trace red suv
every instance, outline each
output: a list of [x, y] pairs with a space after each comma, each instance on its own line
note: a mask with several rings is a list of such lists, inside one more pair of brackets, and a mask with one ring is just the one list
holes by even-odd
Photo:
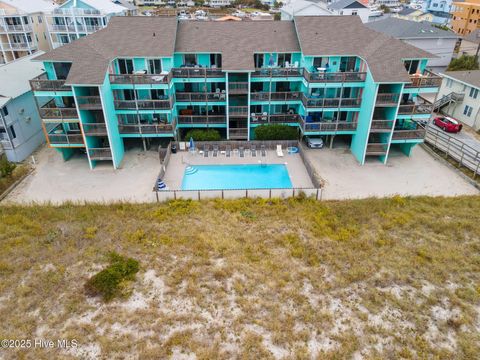
[[444, 116], [439, 116], [434, 119], [434, 124], [439, 127], [443, 129], [445, 132], [456, 133], [460, 132], [462, 128], [462, 124], [458, 121], [450, 117]]

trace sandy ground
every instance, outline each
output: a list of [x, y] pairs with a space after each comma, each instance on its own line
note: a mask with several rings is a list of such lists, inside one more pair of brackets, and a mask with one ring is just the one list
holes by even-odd
[[326, 183], [323, 193], [323, 199], [341, 199], [391, 196], [396, 194], [406, 196], [428, 195], [433, 196], [449, 196], [479, 194], [480, 192], [455, 172], [442, 163], [436, 160], [421, 147], [416, 145], [410, 158], [392, 149], [387, 165], [375, 160], [368, 161], [364, 166], [360, 166], [349, 150], [345, 148], [307, 150], [307, 155]]
[[139, 150], [130, 150], [126, 153], [121, 169], [115, 170], [110, 163], [99, 164], [94, 170], [90, 170], [87, 160], [85, 156], [76, 156], [68, 161], [64, 162], [60, 154], [53, 149], [45, 147], [36, 154], [36, 163], [34, 172], [30, 175], [8, 195], [4, 202], [16, 202], [25, 203], [36, 202], [40, 203], [49, 202], [56, 204], [67, 201], [80, 202], [86, 201], [95, 202], [127, 201], [132, 202], [150, 202], [155, 200], [152, 190], [156, 178], [160, 170], [160, 166], [157, 151], [144, 152]]
[[270, 164], [285, 164], [287, 168], [293, 187], [298, 188], [309, 188], [313, 187], [312, 182], [299, 155], [297, 154], [288, 154], [284, 150], [284, 157], [278, 157], [273, 150], [268, 150], [265, 158], [261, 157], [259, 151], [257, 151], [257, 156], [253, 157], [248, 154], [242, 158], [237, 154], [227, 158], [226, 156], [219, 153], [217, 158], [210, 156], [206, 158], [200, 155], [186, 152], [182, 152], [172, 155], [166, 173], [164, 180], [167, 185], [172, 189], [181, 189], [185, 166], [190, 165], [241, 164], [256, 164], [260, 161]]

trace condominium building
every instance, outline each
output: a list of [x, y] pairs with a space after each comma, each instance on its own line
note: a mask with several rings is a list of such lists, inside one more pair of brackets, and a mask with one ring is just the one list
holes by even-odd
[[480, 0], [470, 0], [462, 2], [453, 2], [452, 13], [451, 28], [457, 33], [463, 35], [467, 35], [480, 28]]
[[128, 15], [132, 10], [130, 6], [123, 5], [119, 2], [104, 0], [68, 0], [60, 6], [56, 7], [52, 12], [45, 14], [51, 43], [53, 49], [95, 32], [106, 27], [112, 16], [121, 16]]
[[40, 0], [0, 0], [0, 65], [7, 63], [24, 56], [32, 54], [40, 49], [46, 51], [50, 49], [47, 30], [44, 22], [43, 13], [54, 10], [55, 5], [51, 2]]
[[448, 24], [451, 16], [450, 13], [452, 6], [452, 0], [424, 0], [423, 7], [424, 11], [429, 13], [433, 15], [432, 22], [440, 24]]
[[12, 162], [20, 162], [30, 155], [39, 145], [45, 142], [45, 137], [42, 130], [42, 126], [34, 96], [29, 85], [28, 80], [43, 73], [43, 65], [38, 62], [33, 62], [30, 60], [38, 54], [33, 54], [14, 61], [0, 67], [0, 147], [3, 148], [8, 160]]
[[386, 163], [391, 147], [397, 147], [408, 156], [415, 145], [423, 141], [425, 130], [416, 121], [430, 118], [431, 106], [419, 102], [419, 93], [437, 91], [441, 79], [427, 71], [427, 60], [434, 55], [368, 28], [355, 16], [296, 17], [291, 21], [225, 22], [179, 22], [175, 19], [158, 17], [114, 17], [106, 29], [40, 56], [36, 60], [43, 62], [46, 73], [30, 82], [39, 104], [47, 103], [39, 108], [48, 143], [67, 159], [76, 152], [84, 152], [92, 169], [99, 161], [107, 161], [120, 168], [127, 145], [163, 139], [183, 139], [187, 130], [194, 128], [217, 128], [225, 139], [254, 140], [256, 127], [265, 124], [284, 124], [297, 128], [299, 135], [339, 137], [349, 144], [352, 153], [362, 165], [369, 156]]

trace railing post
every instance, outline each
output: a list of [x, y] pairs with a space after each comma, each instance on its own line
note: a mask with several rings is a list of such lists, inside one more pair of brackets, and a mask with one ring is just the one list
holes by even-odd
[[246, 196], [244, 197], [248, 198], [248, 189], [246, 189]]

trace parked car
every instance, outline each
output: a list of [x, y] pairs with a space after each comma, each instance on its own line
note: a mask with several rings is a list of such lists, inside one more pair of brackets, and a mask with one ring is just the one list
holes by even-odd
[[439, 127], [443, 129], [445, 132], [456, 133], [460, 132], [463, 126], [459, 121], [450, 117], [446, 116], [439, 116], [434, 119], [434, 124]]
[[316, 138], [306, 137], [307, 144], [309, 148], [323, 148], [324, 144], [323, 139], [321, 138]]

